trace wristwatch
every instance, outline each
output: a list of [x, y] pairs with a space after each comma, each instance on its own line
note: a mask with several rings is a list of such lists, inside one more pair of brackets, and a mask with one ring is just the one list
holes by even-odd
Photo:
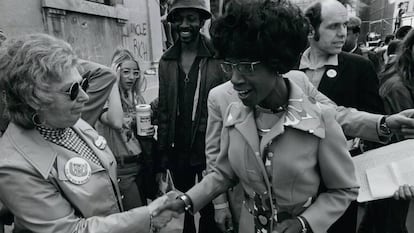
[[392, 132], [388, 125], [387, 126], [386, 119], [389, 116], [383, 116], [380, 121], [379, 128], [379, 132], [381, 135], [388, 136], [392, 134]]

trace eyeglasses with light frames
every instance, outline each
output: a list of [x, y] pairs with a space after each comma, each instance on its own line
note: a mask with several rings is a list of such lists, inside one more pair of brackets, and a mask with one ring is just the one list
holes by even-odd
[[244, 74], [250, 74], [254, 72], [255, 70], [255, 66], [261, 63], [260, 61], [250, 62], [243, 62], [233, 63], [225, 61], [226, 62], [222, 62], [221, 65], [222, 70], [226, 73], [231, 73], [236, 69], [239, 73]]

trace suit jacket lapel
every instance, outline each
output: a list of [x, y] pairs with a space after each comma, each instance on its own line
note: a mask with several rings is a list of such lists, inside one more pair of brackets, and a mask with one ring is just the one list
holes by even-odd
[[254, 152], [259, 152], [259, 137], [258, 137], [256, 125], [254, 117], [253, 111], [252, 111], [246, 107], [243, 107], [246, 112], [244, 113], [243, 114], [245, 118], [244, 120], [239, 123], [235, 124], [235, 128], [239, 131]]
[[323, 75], [320, 83], [318, 87], [318, 90], [322, 93], [329, 97], [332, 97], [333, 93], [335, 93], [334, 89], [336, 81], [337, 81], [339, 72], [338, 71], [338, 67], [336, 66], [330, 65], [326, 65], [325, 68], [326, 68]]
[[254, 156], [257, 162], [257, 165], [261, 172], [263, 180], [267, 187], [270, 187], [270, 182], [263, 163], [259, 149], [259, 139], [257, 131], [256, 123], [254, 117], [254, 112], [250, 108], [246, 107], [240, 102], [233, 102], [228, 109], [229, 109], [227, 120], [225, 126], [233, 125], [240, 133], [244, 139], [249, 145], [254, 154], [247, 154], [244, 156]]
[[102, 150], [98, 149], [95, 145], [96, 140], [100, 137], [101, 137], [97, 132], [88, 125], [87, 126], [83, 120], [80, 120], [73, 128], [78, 134], [89, 146], [94, 152], [96, 156], [100, 159], [102, 166], [107, 170], [110, 177], [113, 183], [117, 184], [116, 168], [116, 164], [113, 156], [111, 157], [108, 156], [109, 152], [107, 144], [106, 147]]
[[276, 137], [284, 132], [285, 131], [284, 127], [285, 115], [284, 113], [279, 120], [277, 122], [271, 129], [270, 132], [263, 136], [263, 137], [260, 143], [260, 153], [262, 154], [264, 153], [264, 149], [268, 143], [269, 143]]
[[332, 98], [336, 92], [336, 88], [339, 82], [343, 77], [341, 75], [343, 72], [344, 66], [345, 68], [343, 56], [341, 52], [339, 55], [338, 53], [338, 66], [330, 65], [326, 65], [325, 68], [326, 68], [321, 80], [320, 85], [319, 83], [318, 89], [321, 93], [325, 94], [327, 97]]
[[270, 181], [267, 173], [261, 156], [262, 154], [259, 150], [259, 138], [258, 136], [256, 124], [253, 111], [250, 110], [245, 120], [240, 123], [235, 125], [235, 127], [243, 136], [248, 143], [254, 153], [253, 155], [249, 154], [245, 155], [248, 156], [254, 156], [256, 160], [258, 166], [261, 172], [263, 180], [267, 187], [270, 187]]

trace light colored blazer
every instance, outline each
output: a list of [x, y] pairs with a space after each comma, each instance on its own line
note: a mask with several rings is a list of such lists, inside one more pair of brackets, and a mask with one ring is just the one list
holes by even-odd
[[79, 157], [76, 153], [45, 140], [36, 129], [27, 130], [11, 123], [0, 141], [0, 200], [15, 216], [15, 229], [41, 233], [50, 232], [82, 232], [86, 233], [101, 232], [128, 233], [149, 232], [150, 219], [147, 207], [136, 208], [126, 212], [121, 213], [122, 207], [117, 181], [116, 170], [116, 162], [108, 146], [100, 151], [94, 144], [99, 135], [90, 125], [81, 119], [72, 127], [95, 153], [101, 161], [103, 168], [89, 161], [92, 172], [89, 180], [85, 184], [79, 185], [70, 182], [64, 172], [66, 162], [73, 157]]
[[[377, 132], [377, 125], [383, 115], [373, 114], [360, 111], [355, 109], [338, 106], [327, 97], [320, 92], [310, 83], [306, 74], [300, 71], [293, 70], [283, 75], [299, 86], [305, 94], [313, 98], [318, 102], [332, 107], [336, 109], [336, 119], [341, 126], [345, 134], [353, 137], [357, 137], [371, 141], [381, 142]], [[223, 116], [230, 103], [240, 101], [230, 81], [229, 81], [214, 88], [210, 91], [207, 104], [208, 110], [208, 119], [206, 133], [206, 148], [207, 170], [209, 170], [214, 167], [215, 161], [220, 151], [220, 135], [223, 124]]]
[[[252, 110], [244, 106], [239, 102], [230, 103], [224, 118], [224, 127], [221, 133], [220, 146], [220, 152], [212, 172], [203, 179], [201, 183], [187, 192], [194, 204], [194, 211], [197, 211], [209, 201], [235, 184], [239, 180], [246, 194], [252, 198], [255, 193], [272, 196], [271, 187], [278, 204], [275, 208], [280, 212], [288, 212], [294, 215], [303, 215], [308, 221], [314, 232], [325, 232], [332, 223], [341, 216], [351, 201], [356, 199], [358, 187], [354, 173], [354, 167], [346, 147], [346, 141], [341, 129], [335, 119], [335, 113], [332, 108], [328, 109], [315, 103], [313, 99], [304, 94], [302, 90], [298, 85], [291, 81], [291, 88], [289, 104], [289, 114], [284, 116], [259, 143], [256, 126]], [[260, 157], [265, 147], [273, 139], [271, 149], [275, 154], [273, 161], [273, 181], [271, 185]], [[253, 232], [253, 225], [247, 226], [242, 224], [252, 221], [240, 220], [240, 232]], [[317, 193], [322, 180], [328, 190], [327, 192]], [[306, 203], [312, 199], [312, 203], [308, 208]], [[310, 114], [311, 118], [307, 119], [305, 112]], [[324, 108], [323, 112], [318, 106]]]

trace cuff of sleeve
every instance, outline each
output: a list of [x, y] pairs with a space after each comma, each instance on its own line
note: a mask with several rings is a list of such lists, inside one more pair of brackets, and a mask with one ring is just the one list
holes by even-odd
[[215, 198], [212, 202], [214, 205], [218, 205], [226, 203], [228, 203], [227, 194], [225, 193], [223, 193], [221, 194]]
[[214, 204], [214, 209], [217, 210], [228, 208], [229, 208], [229, 203], [227, 202], [219, 204]]

